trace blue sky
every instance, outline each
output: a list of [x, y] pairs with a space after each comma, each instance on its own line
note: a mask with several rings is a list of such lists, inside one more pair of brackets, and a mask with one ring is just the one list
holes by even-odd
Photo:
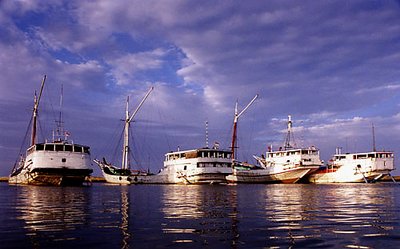
[[103, 157], [118, 160], [121, 149], [117, 147], [122, 125], [126, 97], [130, 95], [132, 110], [150, 86], [156, 87], [133, 124], [135, 168], [157, 170], [161, 168], [164, 154], [179, 147], [184, 150], [205, 146], [205, 121], [208, 120], [210, 143], [217, 141], [225, 148], [229, 148], [235, 100], [242, 109], [256, 93], [261, 96], [239, 121], [239, 159], [250, 161], [253, 154], [262, 154], [270, 143], [277, 147], [283, 144], [287, 114], [293, 117], [297, 144], [306, 146], [314, 145], [321, 149], [321, 156], [326, 161], [339, 145], [349, 152], [361, 152], [372, 148], [371, 124], [374, 122], [378, 149], [393, 150], [397, 156], [400, 151], [399, 126], [400, 80], [400, 5], [399, 1], [200, 1], [6, 1], [0, 3], [0, 175], [8, 175], [18, 155], [30, 117], [34, 90], [38, 89], [43, 75], [47, 74], [48, 78], [40, 114], [41, 124], [41, 139], [50, 138], [58, 107], [60, 87], [64, 86], [64, 107], [65, 127], [71, 132], [74, 142], [91, 146], [93, 159]]

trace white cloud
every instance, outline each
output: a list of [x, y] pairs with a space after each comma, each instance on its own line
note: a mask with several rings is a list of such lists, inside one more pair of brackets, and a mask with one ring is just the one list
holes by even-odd
[[396, 90], [400, 88], [400, 84], [386, 84], [388, 85], [384, 85], [371, 88], [366, 88], [357, 90], [356, 93], [357, 94], [373, 93], [378, 94], [384, 94], [379, 92], [386, 91], [392, 91]]
[[167, 53], [162, 49], [155, 49], [155, 50], [147, 52], [131, 53], [109, 61], [110, 66], [112, 67], [111, 72], [119, 85], [123, 85], [131, 83], [134, 79], [135, 73], [148, 70], [155, 69], [162, 67], [164, 62], [163, 58]]

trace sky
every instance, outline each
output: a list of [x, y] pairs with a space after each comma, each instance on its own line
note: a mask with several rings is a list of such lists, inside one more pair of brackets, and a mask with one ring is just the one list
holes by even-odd
[[[118, 165], [120, 161], [122, 146], [120, 140], [127, 97], [132, 112], [152, 85], [154, 90], [139, 111], [131, 126], [133, 160], [131, 167], [156, 172], [162, 167], [165, 152], [206, 147], [206, 132], [210, 147], [217, 141], [221, 148], [229, 149], [236, 100], [240, 111], [258, 93], [258, 99], [240, 118], [238, 124], [238, 160], [253, 162], [252, 155], [264, 154], [270, 144], [275, 148], [283, 145], [288, 114], [292, 116], [295, 141], [298, 146], [317, 146], [323, 160], [327, 161], [339, 145], [346, 152], [362, 152], [372, 150], [372, 124], [375, 128], [376, 149], [394, 151], [396, 159], [400, 151], [400, 2], [367, 0], [303, 1], [274, 0], [268, 1], [199, 1], [191, 0], [137, 1], [131, 0], [105, 1], [1, 0], [0, 8], [0, 175], [8, 175], [28, 140], [24, 140], [31, 115], [34, 92], [39, 89], [43, 74], [48, 76], [39, 109], [39, 141], [50, 139], [56, 120], [62, 111], [64, 125], [74, 143], [91, 146], [91, 159], [104, 157]], [[97, 166], [93, 165], [94, 175], [101, 175]], [[59, 96], [63, 87], [62, 102]]]

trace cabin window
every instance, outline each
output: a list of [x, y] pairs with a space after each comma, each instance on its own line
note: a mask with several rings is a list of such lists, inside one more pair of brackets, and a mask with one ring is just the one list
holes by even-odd
[[64, 146], [62, 145], [55, 145], [55, 150], [58, 151], [63, 151], [64, 150]]
[[62, 158], [61, 162], [62, 161], [64, 164], [66, 162], [66, 158]]
[[368, 154], [368, 158], [375, 158], [376, 155], [374, 154]]
[[44, 145], [42, 144], [37, 144], [36, 146], [36, 150], [39, 151], [45, 150], [44, 149]]
[[184, 169], [185, 170], [187, 170], [187, 166], [185, 164]]
[[46, 144], [45, 146], [45, 150], [48, 151], [54, 151], [54, 145], [52, 144]]
[[72, 146], [70, 145], [65, 145], [65, 151], [70, 151], [71, 153], [72, 149]]
[[78, 146], [74, 146], [74, 152], [82, 152], [82, 147]]
[[84, 153], [89, 154], [90, 154], [89, 147], [83, 147], [84, 151]]

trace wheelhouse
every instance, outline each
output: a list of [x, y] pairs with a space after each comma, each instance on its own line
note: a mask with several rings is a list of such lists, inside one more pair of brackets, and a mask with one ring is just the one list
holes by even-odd
[[230, 151], [219, 150], [205, 149], [198, 149], [200, 150], [196, 150], [184, 151], [167, 153], [165, 156], [165, 161], [169, 161], [181, 159], [205, 158], [211, 158], [232, 159], [232, 152]]
[[63, 152], [82, 153], [86, 154], [90, 154], [90, 147], [76, 144], [58, 143], [40, 143], [32, 146], [28, 149], [27, 153], [30, 154], [35, 151], [44, 151]]

